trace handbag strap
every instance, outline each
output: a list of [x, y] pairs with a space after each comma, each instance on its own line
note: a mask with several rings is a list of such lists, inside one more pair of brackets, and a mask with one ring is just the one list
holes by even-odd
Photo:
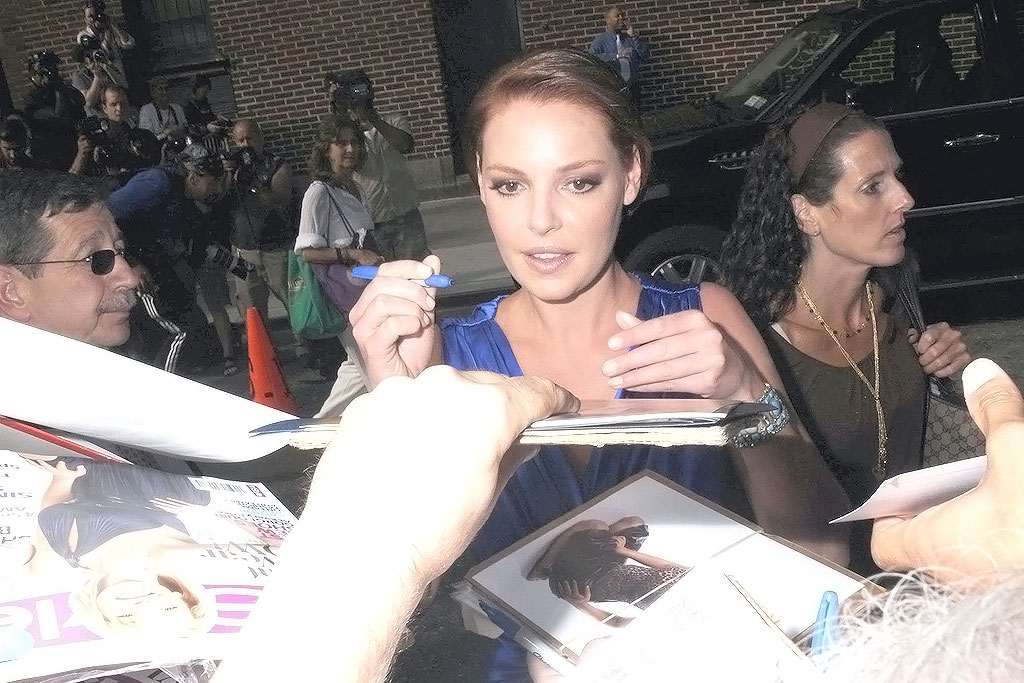
[[359, 240], [358, 233], [353, 228], [349, 220], [335, 198], [334, 198], [330, 187], [324, 181], [317, 181], [324, 185], [328, 197], [332, 205], [339, 215], [344, 224], [346, 229], [357, 244]]
[[[919, 278], [915, 268], [908, 260], [900, 269], [900, 276], [897, 295], [903, 307], [907, 313], [914, 328], [920, 335], [927, 327], [920, 302], [919, 291]], [[934, 395], [962, 407], [966, 405], [962, 394], [951, 377], [940, 378], [928, 374], [929, 395]]]
[[900, 269], [900, 276], [897, 294], [898, 298], [909, 317], [912, 325], [920, 335], [927, 327], [920, 302], [919, 293], [919, 281], [912, 265], [905, 263]]

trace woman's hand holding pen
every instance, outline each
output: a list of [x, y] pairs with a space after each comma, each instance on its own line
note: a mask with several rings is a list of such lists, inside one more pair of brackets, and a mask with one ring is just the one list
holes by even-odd
[[440, 362], [440, 339], [435, 320], [436, 289], [416, 282], [440, 272], [440, 260], [432, 255], [421, 261], [395, 261], [381, 265], [376, 276], [366, 288], [349, 315], [354, 335], [363, 356], [370, 389], [389, 376], [415, 377], [427, 367]]

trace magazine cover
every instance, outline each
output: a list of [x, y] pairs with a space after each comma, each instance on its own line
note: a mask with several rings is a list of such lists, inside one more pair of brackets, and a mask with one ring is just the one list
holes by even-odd
[[137, 466], [72, 457], [36, 456], [0, 450], [0, 680], [7, 682], [38, 679], [62, 683], [101, 675], [220, 658], [254, 606], [274, 566], [277, 549], [297, 520], [263, 485], [171, 474]]
[[863, 578], [766, 534], [757, 527], [656, 474], [642, 471], [608, 492], [541, 529], [514, 546], [470, 570], [466, 578], [479, 599], [488, 607], [492, 619], [547, 662], [557, 667], [565, 665], [551, 657], [554, 652], [573, 664], [591, 641], [617, 634], [676, 585], [685, 591], [685, 577], [694, 566], [708, 567], [737, 581], [789, 639], [795, 637], [814, 622], [824, 590], [835, 590], [842, 600], [861, 589]]

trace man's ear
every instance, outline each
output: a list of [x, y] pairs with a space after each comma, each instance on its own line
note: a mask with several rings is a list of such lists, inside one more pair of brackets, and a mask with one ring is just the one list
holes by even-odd
[[799, 229], [807, 235], [811, 237], [820, 235], [821, 230], [818, 222], [817, 209], [804, 195], [795, 192], [790, 199], [793, 212]]
[[13, 266], [0, 266], [0, 317], [6, 318], [20, 322], [27, 323], [31, 316], [22, 292], [22, 288], [26, 280], [25, 276]]

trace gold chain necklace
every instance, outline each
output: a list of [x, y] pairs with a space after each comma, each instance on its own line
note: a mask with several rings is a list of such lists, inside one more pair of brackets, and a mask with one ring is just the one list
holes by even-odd
[[[814, 314], [819, 323], [834, 337], [838, 337], [839, 332], [837, 328], [832, 327], [826, 324], [824, 320], [820, 317], [805, 296], [805, 303], [809, 311]], [[849, 339], [861, 333], [866, 327], [869, 319], [865, 318], [863, 322], [853, 331], [845, 331], [842, 333], [844, 338]]]
[[887, 431], [880, 396], [880, 367], [878, 337], [878, 333], [870, 282], [865, 283], [869, 312], [873, 334], [874, 368], [874, 383], [870, 382], [843, 346], [834, 330], [828, 326], [812, 301], [802, 283], [797, 282], [797, 291], [801, 296], [814, 317], [839, 348], [848, 363], [868, 389], [874, 399], [878, 418], [878, 452], [876, 464], [871, 470], [878, 481], [885, 480], [887, 465]]

